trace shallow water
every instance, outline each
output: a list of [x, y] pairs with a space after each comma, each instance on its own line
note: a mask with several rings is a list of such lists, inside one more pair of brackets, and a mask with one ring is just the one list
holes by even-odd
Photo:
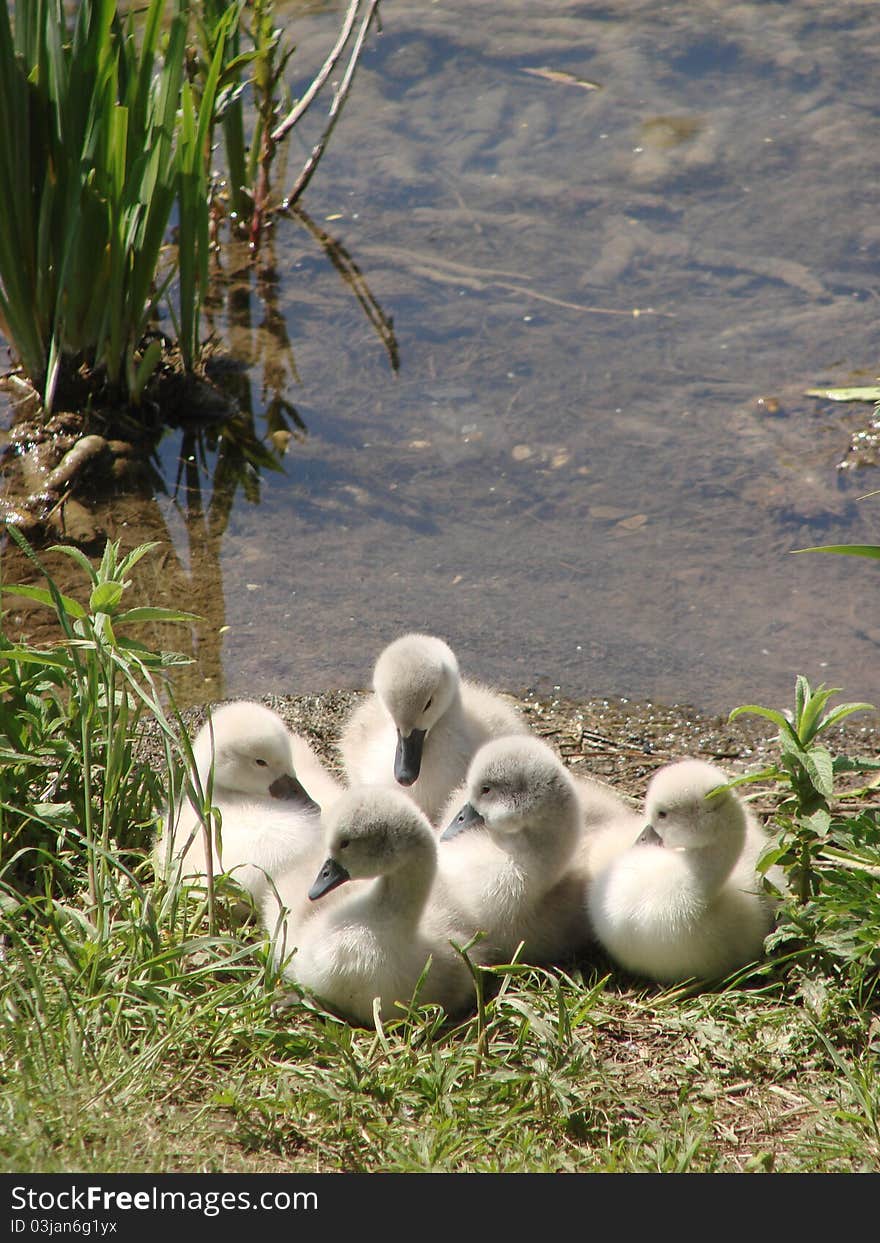
[[[202, 516], [175, 481], [181, 436], [170, 432], [159, 449], [168, 489], [146, 516], [175, 546], [151, 589], [209, 614], [196, 644], [201, 661], [185, 689], [189, 699], [366, 686], [377, 650], [405, 628], [431, 629], [451, 641], [465, 670], [514, 692], [559, 688], [570, 697], [620, 695], [722, 711], [742, 702], [788, 705], [796, 673], [843, 688], [847, 698], [878, 700], [878, 581], [873, 563], [790, 551], [819, 542], [880, 542], [880, 500], [856, 500], [880, 484], [876, 471], [838, 468], [871, 408], [835, 405], [803, 396], [812, 387], [874, 379], [880, 238], [876, 199], [880, 9], [858, 2], [609, 4], [427, 3], [385, 4], [383, 34], [372, 36], [341, 121], [304, 201], [311, 219], [344, 246], [392, 328], [400, 364], [346, 281], [302, 222], [280, 219], [263, 259], [275, 268], [260, 288], [255, 274], [233, 279], [212, 325], [249, 366], [245, 385], [260, 436], [274, 432], [284, 471], [248, 470], [232, 501], [212, 483], [213, 455], [201, 472]], [[287, 6], [302, 85], [328, 48], [345, 5]], [[293, 170], [318, 132], [298, 136], [288, 162]]]

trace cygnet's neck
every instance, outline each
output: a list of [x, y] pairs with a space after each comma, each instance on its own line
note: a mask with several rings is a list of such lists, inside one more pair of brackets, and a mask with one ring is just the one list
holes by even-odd
[[393, 870], [379, 877], [372, 890], [373, 898], [378, 908], [417, 922], [427, 902], [437, 870], [437, 860], [436, 847], [432, 841], [428, 841], [411, 844], [407, 852], [407, 857]]
[[559, 878], [574, 852], [580, 836], [580, 811], [576, 798], [555, 804], [553, 808], [531, 816], [525, 821], [519, 831], [509, 834], [493, 834], [495, 841], [517, 864], [528, 876], [530, 883], [553, 884]]
[[684, 864], [688, 870], [692, 888], [702, 896], [708, 897], [716, 894], [729, 876], [742, 851], [745, 839], [745, 821], [740, 825], [729, 828], [717, 839], [703, 846], [686, 848], [680, 852]]
[[431, 733], [441, 725], [447, 729], [456, 729], [464, 718], [464, 712], [460, 681], [456, 679], [450, 701], [446, 709], [428, 733], [427, 738], [430, 739]]

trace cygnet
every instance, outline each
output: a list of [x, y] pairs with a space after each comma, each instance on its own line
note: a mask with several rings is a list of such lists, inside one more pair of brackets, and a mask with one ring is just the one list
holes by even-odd
[[[217, 708], [196, 736], [192, 749], [199, 785], [220, 817], [219, 843], [212, 842], [211, 871], [228, 873], [257, 900], [268, 885], [267, 878], [283, 871], [320, 842], [320, 807], [299, 779], [295, 757], [307, 772], [311, 791], [327, 801], [340, 790], [305, 740], [291, 734], [279, 716], [259, 703], [240, 701]], [[154, 849], [155, 868], [162, 874], [198, 877], [208, 873], [205, 831], [197, 806], [200, 794], [195, 790], [181, 798], [171, 826], [166, 820]]]
[[588, 894], [588, 911], [595, 933], [612, 958], [629, 971], [659, 982], [675, 982], [691, 977], [720, 978], [761, 956], [765, 937], [772, 926], [773, 914], [754, 869], [754, 848], [750, 845], [748, 862], [742, 856], [751, 837], [747, 810], [732, 790], [716, 791], [728, 781], [722, 770], [701, 760], [685, 759], [657, 771], [649, 783], [646, 801], [648, 825], [633, 846], [617, 855], [596, 875]]
[[466, 782], [467, 802], [459, 811], [450, 806], [450, 822], [441, 836], [438, 894], [461, 912], [459, 917], [470, 934], [482, 930], [486, 939], [475, 947], [474, 956], [481, 962], [510, 961], [521, 941], [525, 942], [521, 960], [538, 964], [571, 953], [584, 941], [583, 886], [567, 882], [582, 837], [584, 815], [578, 785], [550, 747], [533, 736], [512, 736], [488, 742], [478, 751], [469, 768]]
[[386, 784], [395, 779], [435, 824], [452, 792], [464, 780], [470, 760], [483, 743], [503, 735], [524, 733], [526, 728], [517, 711], [488, 688], [460, 678], [457, 659], [447, 644], [434, 636], [407, 633], [390, 644], [380, 655], [374, 668], [374, 694], [355, 709], [344, 731], [339, 745], [347, 774], [352, 784]]
[[[377, 997], [382, 1018], [402, 1017], [422, 976], [419, 1003], [438, 1003], [452, 1013], [469, 1005], [473, 991], [470, 973], [447, 939], [445, 926], [435, 910], [429, 926], [423, 919], [437, 869], [437, 840], [433, 829], [415, 804], [395, 787], [361, 787], [345, 792], [324, 817], [326, 859], [307, 894], [316, 907], [313, 917], [275, 930], [269, 918], [265, 922], [275, 934], [276, 962], [296, 948], [284, 969], [288, 976], [321, 999], [328, 1008], [357, 1023], [372, 1026]], [[284, 897], [287, 878], [282, 878], [279, 891]], [[347, 882], [360, 881], [349, 894]], [[268, 902], [263, 912], [278, 909]]]

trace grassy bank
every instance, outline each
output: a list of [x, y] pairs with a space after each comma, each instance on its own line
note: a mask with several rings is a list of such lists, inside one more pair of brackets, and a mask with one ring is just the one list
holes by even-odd
[[[532, 726], [555, 743], [569, 762], [608, 777], [615, 762], [627, 767], [631, 793], [644, 792], [644, 774], [685, 750], [721, 761], [733, 772], [762, 769], [758, 805], [778, 832], [778, 857], [798, 883], [762, 963], [713, 988], [661, 989], [624, 976], [600, 955], [548, 971], [513, 965], [485, 972], [486, 1000], [479, 1012], [457, 1026], [427, 1007], [376, 1032], [353, 1029], [278, 984], [263, 933], [238, 915], [239, 892], [221, 883], [213, 894], [156, 885], [148, 857], [153, 825], [178, 788], [161, 776], [167, 764], [178, 775], [185, 757], [171, 695], [174, 657], [153, 654], [137, 640], [138, 626], [157, 611], [127, 609], [124, 595], [139, 563], [110, 547], [100, 568], [84, 570], [78, 598], [60, 597], [50, 584], [34, 589], [58, 619], [58, 642], [40, 650], [5, 639], [0, 716], [3, 907], [0, 979], [0, 1168], [7, 1171], [790, 1171], [880, 1170], [880, 1025], [877, 1013], [880, 829], [873, 772], [855, 771], [854, 756], [876, 755], [875, 735], [842, 726], [829, 696], [809, 719], [816, 730], [795, 747], [781, 722], [773, 740], [739, 732], [744, 723], [686, 723], [677, 731], [660, 710], [602, 726], [600, 709], [534, 702], [523, 705]], [[304, 699], [295, 710], [312, 714], [313, 734], [329, 748], [337, 718]], [[811, 700], [802, 694], [791, 719], [803, 727]]]

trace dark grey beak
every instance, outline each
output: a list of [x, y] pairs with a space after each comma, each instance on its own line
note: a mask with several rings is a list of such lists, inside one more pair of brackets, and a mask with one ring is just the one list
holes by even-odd
[[643, 830], [636, 840], [635, 845], [646, 845], [663, 846], [663, 839], [657, 834], [652, 825], [648, 824]]
[[351, 879], [348, 871], [332, 858], [328, 858], [325, 862], [308, 893], [309, 899], [314, 901], [343, 883]]
[[424, 740], [427, 731], [413, 729], [409, 735], [405, 737], [398, 730], [398, 741], [394, 763], [394, 775], [397, 782], [405, 786], [411, 786], [419, 777]]
[[485, 826], [485, 821], [481, 814], [468, 802], [460, 810], [441, 835], [440, 840], [447, 841], [470, 829]]
[[320, 813], [320, 807], [309, 795], [298, 779], [289, 774], [284, 774], [269, 785], [269, 792], [272, 798], [295, 802], [304, 810]]

